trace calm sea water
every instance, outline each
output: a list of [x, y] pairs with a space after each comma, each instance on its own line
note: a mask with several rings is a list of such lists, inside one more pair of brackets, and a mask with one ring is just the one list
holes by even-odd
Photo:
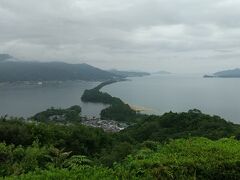
[[34, 84], [19, 83], [9, 84], [0, 84], [0, 115], [8, 114], [10, 116], [14, 116], [29, 117], [39, 112], [51, 107], [63, 108], [67, 108], [73, 105], [80, 105], [82, 108], [82, 114], [91, 117], [93, 116], [98, 117], [101, 110], [107, 106], [101, 104], [85, 103], [81, 102], [81, 97], [85, 89], [90, 89], [94, 87], [100, 83], [96, 82], [71, 81], [61, 83], [53, 82], [44, 83], [40, 85], [36, 83]]
[[111, 95], [119, 97], [123, 100], [131, 105], [133, 105], [145, 110], [145, 113], [152, 114], [162, 114], [169, 111], [180, 112], [187, 111], [194, 108], [200, 109], [202, 112], [214, 115], [218, 115], [229, 121], [240, 123], [240, 78], [204, 78], [200, 75], [154, 75], [138, 78], [131, 78], [131, 81], [120, 82], [104, 87], [103, 91], [109, 92]]
[[[134, 78], [129, 81], [120, 82], [106, 86], [102, 90], [120, 98], [129, 104], [145, 110], [144, 113], [153, 114], [162, 114], [169, 111], [180, 112], [195, 108], [199, 109], [203, 112], [213, 115], [218, 115], [229, 121], [240, 123], [240, 78], [225, 79], [219, 78], [204, 78], [200, 75], [154, 75], [150, 76]], [[69, 81], [70, 82], [56, 83], [49, 83], [40, 85], [34, 84], [25, 84], [21, 83], [17, 84], [0, 84], [0, 115], [5, 115], [29, 117], [39, 112], [51, 107], [57, 107], [66, 108], [75, 105], [80, 105], [83, 109], [83, 115], [98, 117], [101, 110], [107, 106], [99, 104], [85, 103], [81, 102], [80, 98], [85, 89], [91, 89], [100, 83], [96, 82]]]

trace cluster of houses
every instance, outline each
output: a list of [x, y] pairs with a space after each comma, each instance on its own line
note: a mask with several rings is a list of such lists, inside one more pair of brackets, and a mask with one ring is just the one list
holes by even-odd
[[110, 132], [118, 132], [124, 129], [127, 126], [124, 124], [122, 124], [113, 120], [102, 120], [99, 118], [89, 118], [83, 117], [81, 123], [87, 126], [95, 127], [100, 128], [101, 128], [105, 131]]

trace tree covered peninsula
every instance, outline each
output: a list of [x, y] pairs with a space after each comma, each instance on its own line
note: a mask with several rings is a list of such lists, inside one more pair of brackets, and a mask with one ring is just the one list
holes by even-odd
[[132, 122], [136, 120], [137, 112], [134, 110], [127, 104], [123, 102], [120, 98], [114, 97], [108, 94], [109, 93], [102, 92], [100, 91], [102, 87], [120, 81], [118, 80], [111, 80], [102, 83], [96, 87], [87, 91], [86, 89], [81, 98], [81, 99], [83, 102], [87, 102], [100, 103], [107, 104], [110, 106], [109, 107], [101, 111], [101, 118], [104, 119], [112, 119], [117, 121], [128, 122]]

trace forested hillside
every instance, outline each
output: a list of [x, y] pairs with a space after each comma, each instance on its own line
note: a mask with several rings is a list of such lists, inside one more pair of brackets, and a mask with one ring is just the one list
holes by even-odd
[[0, 61], [0, 82], [4, 82], [27, 81], [56, 81], [75, 80], [98, 81], [103, 81], [119, 77], [119, 76], [109, 72], [94, 67], [87, 64], [70, 64], [59, 62], [45, 62], [47, 63], [39, 62], [34, 62], [12, 61]]
[[240, 129], [239, 125], [228, 122], [219, 117], [206, 115], [197, 110], [191, 110], [186, 113], [167, 113], [162, 116], [145, 116], [134, 124], [119, 133], [108, 133], [98, 128], [93, 128], [82, 125], [78, 122], [71, 121], [72, 117], [67, 115], [68, 124], [56, 123], [48, 120], [41, 122], [36, 121], [34, 118], [29, 121], [22, 119], [2, 117], [0, 121], [0, 152], [1, 168], [0, 175], [12, 179], [17, 179], [19, 174], [24, 179], [54, 179], [58, 178], [85, 179], [111, 179], [115, 178], [122, 179], [157, 179], [161, 178], [172, 179], [184, 179], [188, 178], [209, 179], [221, 178], [234, 179], [239, 178], [240, 144], [238, 140], [240, 133]]

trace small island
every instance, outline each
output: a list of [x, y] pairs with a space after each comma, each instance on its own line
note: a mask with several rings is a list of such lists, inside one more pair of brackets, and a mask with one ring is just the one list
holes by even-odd
[[202, 77], [207, 78], [213, 78], [217, 76], [212, 75], [205, 75]]
[[220, 71], [215, 73], [211, 75], [205, 75], [202, 77], [207, 78], [240, 78], [240, 68], [235, 68], [237, 69], [228, 70]]

